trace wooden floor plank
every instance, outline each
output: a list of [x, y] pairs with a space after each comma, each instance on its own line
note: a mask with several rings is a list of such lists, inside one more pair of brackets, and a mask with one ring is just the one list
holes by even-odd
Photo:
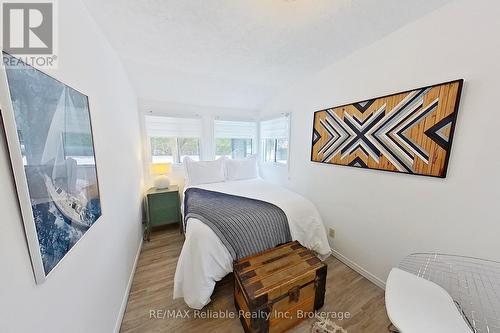
[[[226, 332], [243, 333], [239, 319], [235, 318], [211, 319], [193, 318], [193, 310], [190, 311], [191, 318], [164, 319], [151, 317], [150, 311], [161, 310], [190, 310], [182, 300], [173, 300], [173, 281], [177, 259], [180, 253], [184, 239], [176, 227], [152, 233], [150, 242], [145, 242], [137, 266], [121, 328], [121, 333], [156, 332], [201, 332], [205, 333]], [[327, 286], [325, 305], [320, 311], [327, 313], [349, 313], [351, 318], [334, 321], [346, 330], [350, 333], [385, 333], [390, 322], [385, 311], [384, 294], [382, 290], [354, 271], [336, 259], [332, 257], [326, 261], [328, 265]], [[218, 311], [234, 313], [233, 292], [233, 282], [231, 274], [217, 284], [210, 304], [205, 307], [202, 312]], [[291, 333], [309, 332], [316, 319], [308, 319], [290, 331]]]

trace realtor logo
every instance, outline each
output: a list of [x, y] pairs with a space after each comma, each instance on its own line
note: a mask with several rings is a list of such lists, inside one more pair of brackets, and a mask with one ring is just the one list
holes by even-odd
[[55, 4], [53, 0], [32, 0], [28, 2], [17, 0], [0, 0], [2, 3], [2, 50], [21, 59], [24, 63], [41, 67], [47, 66], [54, 67], [57, 57], [55, 54], [55, 37], [56, 25]]
[[53, 54], [53, 3], [19, 3], [3, 2], [3, 47], [6, 52], [13, 54]]

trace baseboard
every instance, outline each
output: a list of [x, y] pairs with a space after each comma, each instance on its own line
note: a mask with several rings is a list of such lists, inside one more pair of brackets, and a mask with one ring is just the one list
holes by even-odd
[[115, 324], [114, 333], [119, 333], [121, 326], [122, 321], [124, 316], [127, 304], [130, 291], [135, 273], [139, 257], [142, 249], [143, 241], [142, 236], [141, 239], [136, 255], [132, 269], [126, 289], [126, 291], [123, 297], [119, 312], [118, 317]]
[[379, 287], [385, 290], [385, 282], [368, 271], [353, 261], [337, 251], [332, 249], [332, 254], [339, 260], [349, 267], [354, 270], [374, 284]]

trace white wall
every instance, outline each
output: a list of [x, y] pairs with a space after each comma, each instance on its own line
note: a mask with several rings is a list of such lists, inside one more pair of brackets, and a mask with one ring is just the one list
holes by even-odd
[[55, 77], [89, 95], [103, 215], [51, 274], [46, 282], [40, 285], [35, 285], [27, 247], [8, 155], [2, 127], [0, 135], [0, 273], [0, 331], [9, 333], [38, 332], [112, 332], [115, 326], [141, 238], [140, 210], [141, 204], [142, 180], [141, 149], [137, 110], [137, 100], [117, 57], [79, 0], [59, 0], [59, 68], [51, 72]]
[[[313, 77], [284, 93], [265, 109], [264, 114], [287, 110], [292, 112], [291, 163], [289, 175], [285, 169], [266, 168], [261, 172], [265, 177], [286, 185], [310, 198], [318, 207], [326, 225], [337, 229], [336, 237], [332, 243], [334, 249], [384, 282], [389, 270], [408, 254], [421, 251], [435, 251], [481, 257], [500, 261], [498, 206], [500, 202], [500, 141], [497, 136], [500, 122], [500, 110], [497, 102], [500, 90], [500, 21], [498, 17], [500, 2], [462, 0], [453, 2], [402, 28], [379, 41], [355, 52], [341, 61], [326, 68]], [[465, 81], [447, 179], [440, 179], [391, 173], [314, 163], [310, 162], [310, 150], [313, 112], [320, 109], [446, 81], [463, 77]]]

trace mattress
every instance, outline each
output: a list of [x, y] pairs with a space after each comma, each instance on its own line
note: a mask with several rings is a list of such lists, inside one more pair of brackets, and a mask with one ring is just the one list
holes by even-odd
[[[214, 232], [206, 225], [197, 219], [191, 218], [187, 221], [185, 233], [186, 238], [177, 265], [174, 280], [174, 298], [182, 298], [189, 307], [196, 309], [200, 309], [210, 302], [210, 298], [216, 283], [232, 271], [232, 258], [229, 252]], [[326, 231], [316, 207], [308, 200], [296, 193], [279, 186], [272, 184], [261, 179], [253, 179], [251, 180], [231, 181], [194, 186], [199, 188], [266, 201], [279, 207], [286, 213], [293, 241], [297, 240], [304, 246], [316, 252], [320, 258], [324, 259], [330, 255], [331, 251], [327, 238]]]

